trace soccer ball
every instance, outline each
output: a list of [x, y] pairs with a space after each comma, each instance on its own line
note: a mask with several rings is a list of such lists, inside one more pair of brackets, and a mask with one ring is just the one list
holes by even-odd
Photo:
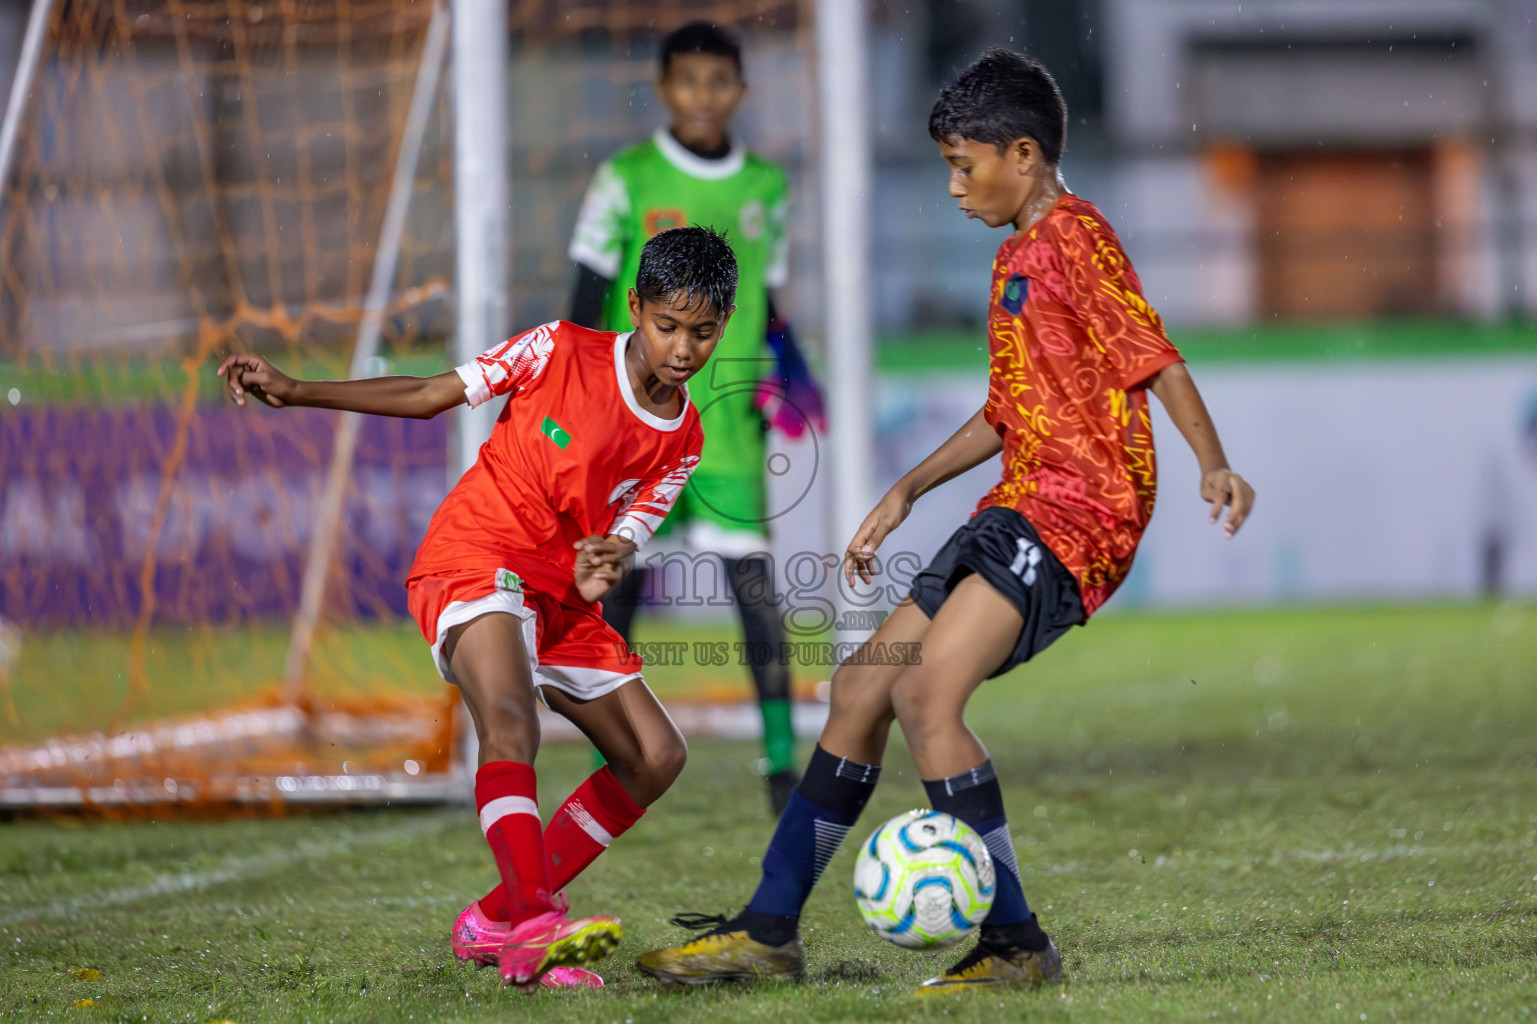
[[929, 810], [912, 810], [881, 824], [862, 846], [855, 865], [854, 886], [857, 905], [864, 920], [877, 935], [897, 945], [913, 949], [939, 948], [961, 940], [981, 922], [992, 906], [995, 890], [995, 869], [990, 854], [977, 832], [952, 815]]

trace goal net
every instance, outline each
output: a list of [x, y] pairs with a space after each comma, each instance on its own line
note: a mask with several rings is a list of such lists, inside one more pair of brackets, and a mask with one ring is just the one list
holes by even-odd
[[[35, 61], [21, 60], [9, 163], [0, 179], [0, 807], [140, 808], [262, 806], [331, 800], [374, 802], [441, 799], [454, 793], [456, 696], [444, 688], [406, 611], [403, 578], [430, 516], [449, 486], [449, 423], [365, 418], [346, 462], [338, 531], [321, 567], [324, 597], [312, 637], [295, 647], [296, 626], [342, 422], [332, 411], [230, 407], [212, 371], [228, 352], [259, 351], [298, 375], [343, 376], [357, 369], [360, 338], [378, 339], [365, 372], [437, 373], [449, 366], [454, 313], [453, 144], [442, 18], [431, 0], [38, 0], [48, 18]], [[566, 249], [578, 201], [598, 160], [662, 122], [651, 88], [659, 34], [695, 17], [730, 24], [743, 35], [754, 94], [737, 125], [753, 145], [803, 178], [810, 126], [804, 13], [795, 2], [511, 2], [512, 327], [565, 315], [572, 280]]]

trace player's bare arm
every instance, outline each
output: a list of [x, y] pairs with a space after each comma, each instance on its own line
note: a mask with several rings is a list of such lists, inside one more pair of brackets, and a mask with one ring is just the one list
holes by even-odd
[[1002, 442], [985, 418], [985, 409], [979, 409], [966, 423], [917, 466], [895, 483], [866, 518], [847, 547], [845, 562], [845, 578], [852, 587], [856, 573], [866, 583], [871, 582], [869, 566], [879, 545], [910, 513], [913, 503], [924, 494], [995, 456], [1002, 450]]
[[1229, 510], [1222, 530], [1227, 537], [1234, 536], [1252, 510], [1255, 498], [1254, 490], [1242, 477], [1230, 470], [1214, 425], [1199, 392], [1184, 363], [1175, 363], [1165, 368], [1148, 380], [1148, 387], [1159, 400], [1197, 457], [1201, 475], [1201, 497], [1211, 503], [1210, 522], [1217, 523], [1225, 506]]
[[237, 353], [226, 358], [216, 372], [226, 378], [227, 391], [236, 405], [244, 406], [247, 394], [272, 407], [307, 406], [398, 417], [428, 419], [465, 402], [465, 383], [454, 370], [429, 377], [396, 376], [344, 381], [305, 381], [292, 378], [281, 372], [262, 356]]
[[576, 542], [575, 578], [579, 594], [589, 602], [597, 602], [623, 577], [626, 565], [638, 548], [631, 540], [615, 535], [604, 537], [593, 535]]

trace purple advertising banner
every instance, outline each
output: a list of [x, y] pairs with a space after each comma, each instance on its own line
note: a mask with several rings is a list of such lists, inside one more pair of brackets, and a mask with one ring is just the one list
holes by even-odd
[[[162, 406], [94, 407], [60, 406], [8, 409], [0, 417], [0, 614], [27, 627], [133, 624], [143, 605], [141, 581], [149, 569], [157, 623], [227, 622], [288, 616], [297, 605], [307, 552], [340, 414], [325, 410], [200, 407], [194, 414], [179, 454], [175, 412]], [[404, 577], [434, 509], [446, 494], [447, 419], [419, 421], [366, 417], [352, 473], [340, 559], [346, 571], [345, 586], [334, 586], [327, 599], [350, 614], [374, 617], [405, 613]], [[152, 526], [164, 492], [168, 500], [162, 526], [151, 550]]]

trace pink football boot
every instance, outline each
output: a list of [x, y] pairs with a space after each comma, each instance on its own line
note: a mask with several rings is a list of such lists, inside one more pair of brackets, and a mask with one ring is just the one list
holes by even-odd
[[600, 976], [583, 968], [565, 966], [553, 968], [541, 977], [539, 983], [541, 987], [553, 989], [600, 989], [604, 987], [604, 983]]
[[511, 935], [512, 927], [509, 922], [494, 922], [485, 916], [478, 900], [471, 903], [455, 921], [451, 935], [451, 945], [455, 956], [462, 961], [473, 962], [478, 967], [495, 966], [498, 962], [498, 954]]
[[[622, 935], [621, 923], [615, 918], [595, 917], [572, 920], [566, 917], [565, 903], [562, 899], [553, 909], [516, 924], [498, 954], [498, 963], [503, 982], [530, 991], [540, 986], [544, 977], [556, 968], [574, 968], [600, 960], [616, 947]], [[558, 981], [548, 987], [571, 987], [569, 975], [564, 982]], [[597, 987], [586, 981], [585, 987]]]

